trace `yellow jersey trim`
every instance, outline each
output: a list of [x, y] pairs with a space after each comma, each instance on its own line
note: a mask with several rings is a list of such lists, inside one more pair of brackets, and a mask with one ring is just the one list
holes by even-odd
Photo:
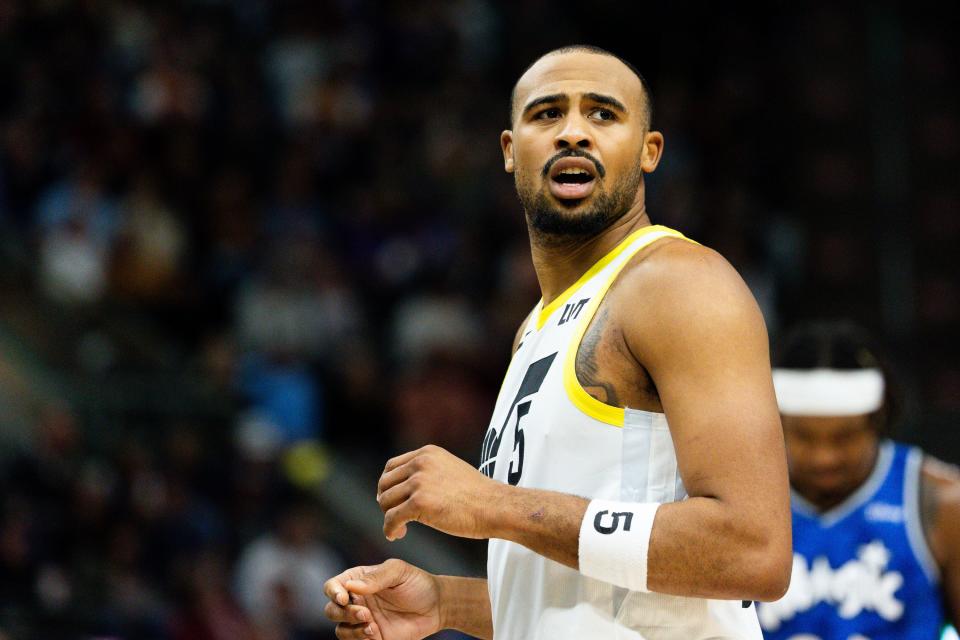
[[[624, 427], [625, 410], [602, 402], [590, 395], [581, 385], [576, 375], [575, 362], [579, 347], [586, 330], [599, 307], [606, 293], [621, 271], [635, 254], [652, 243], [666, 237], [673, 237], [696, 243], [679, 232], [657, 224], [657, 227], [647, 227], [639, 231], [647, 231], [647, 234], [634, 233], [614, 250], [615, 254], [609, 259], [603, 258], [605, 267], [617, 256], [628, 250], [628, 255], [612, 272], [587, 307], [584, 314], [573, 334], [564, 364], [563, 379], [565, 389], [570, 400], [581, 412], [597, 420], [616, 427]], [[643, 235], [642, 241], [635, 242]]]
[[550, 303], [544, 307], [542, 297], [538, 304], [539, 311], [536, 327], [538, 331], [544, 326], [551, 315], [573, 295], [579, 288], [612, 262], [635, 241], [643, 236], [665, 230], [674, 235], [679, 233], [660, 225], [650, 225], [633, 232], [597, 262], [574, 283]]

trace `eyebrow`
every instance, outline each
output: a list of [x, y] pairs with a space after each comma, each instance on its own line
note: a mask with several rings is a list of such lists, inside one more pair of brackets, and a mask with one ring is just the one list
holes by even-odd
[[[595, 103], [612, 107], [624, 113], [628, 113], [627, 109], [619, 100], [607, 95], [590, 92], [583, 95], [587, 99]], [[559, 93], [543, 96], [535, 99], [528, 103], [523, 109], [521, 115], [525, 115], [530, 111], [540, 105], [564, 101], [568, 99], [568, 95]]]
[[568, 99], [567, 94], [550, 94], [533, 100], [524, 107], [521, 114], [524, 115], [538, 106], [549, 103], [559, 102]]
[[594, 93], [584, 93], [584, 97], [598, 104], [609, 106], [613, 107], [622, 112], [627, 113], [626, 107], [618, 100], [610, 96]]

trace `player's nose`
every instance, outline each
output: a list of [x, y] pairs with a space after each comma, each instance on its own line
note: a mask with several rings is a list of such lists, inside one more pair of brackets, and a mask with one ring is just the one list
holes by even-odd
[[571, 148], [592, 149], [594, 142], [589, 130], [588, 124], [584, 118], [576, 115], [571, 115], [564, 119], [564, 125], [555, 138], [555, 145], [558, 150]]
[[823, 472], [832, 472], [842, 465], [843, 458], [842, 454], [837, 448], [829, 446], [818, 446], [811, 453], [811, 458], [812, 466]]

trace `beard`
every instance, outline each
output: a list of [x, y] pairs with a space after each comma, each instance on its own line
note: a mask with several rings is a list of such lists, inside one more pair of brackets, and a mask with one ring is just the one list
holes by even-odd
[[584, 201], [580, 200], [560, 201], [552, 199], [544, 187], [538, 189], [522, 179], [519, 173], [515, 173], [515, 185], [530, 227], [543, 239], [554, 244], [591, 238], [599, 234], [625, 215], [630, 210], [643, 176], [639, 163], [634, 170], [607, 190], [601, 183], [597, 185], [587, 207], [580, 211], [573, 212]]

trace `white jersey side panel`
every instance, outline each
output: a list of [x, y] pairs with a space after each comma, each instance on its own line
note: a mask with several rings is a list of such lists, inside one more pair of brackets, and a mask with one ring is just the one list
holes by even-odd
[[[588, 396], [575, 379], [574, 359], [581, 339], [603, 296], [621, 269], [640, 249], [664, 237], [683, 237], [677, 232], [654, 225], [634, 233], [596, 265], [556, 301], [532, 314], [506, 374], [483, 445], [480, 469], [494, 479], [518, 486], [551, 490], [587, 497], [642, 502], [671, 502], [686, 498], [669, 429], [664, 414], [609, 407]], [[762, 637], [753, 604], [744, 609], [740, 601], [722, 601], [635, 592], [593, 579], [513, 543], [493, 538], [488, 546], [488, 576], [495, 640], [629, 639], [666, 640], [731, 639], [758, 640]]]

